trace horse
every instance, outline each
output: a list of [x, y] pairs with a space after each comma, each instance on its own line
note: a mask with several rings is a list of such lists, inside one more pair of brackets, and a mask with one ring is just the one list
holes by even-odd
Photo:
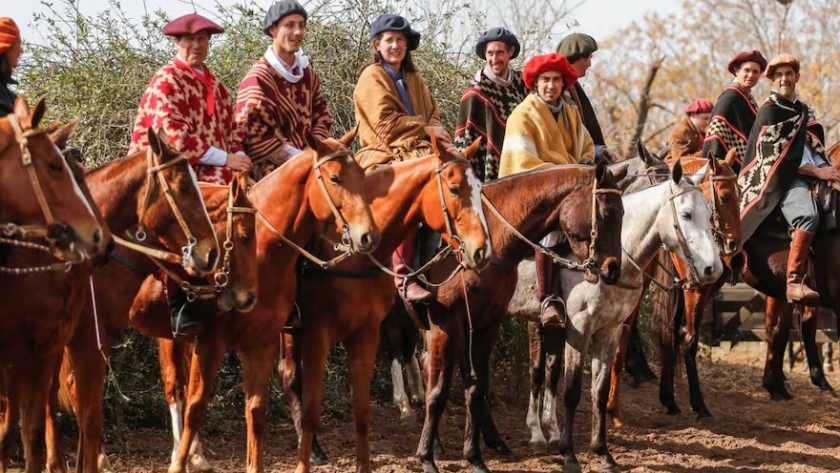
[[[368, 432], [370, 428], [370, 385], [379, 342], [380, 325], [394, 304], [397, 292], [392, 271], [379, 270], [385, 266], [378, 262], [388, 258], [405, 238], [408, 230], [423, 223], [442, 238], [457, 255], [464, 269], [479, 270], [487, 264], [491, 255], [490, 238], [480, 199], [481, 185], [468, 161], [478, 149], [478, 140], [463, 153], [466, 159], [439, 145], [434, 135], [431, 141], [433, 154], [378, 169], [366, 175], [365, 185], [375, 219], [384, 236], [377, 250], [370, 258], [353, 257], [326, 271], [304, 268], [298, 287], [298, 300], [303, 322], [302, 327], [285, 340], [284, 358], [279, 367], [285, 391], [289, 397], [300, 441], [296, 473], [310, 472], [310, 460], [315, 442], [315, 431], [320, 421], [321, 390], [325, 374], [327, 356], [331, 346], [342, 341], [347, 351], [356, 437], [356, 472], [371, 472]], [[326, 244], [321, 242], [320, 252], [330, 254]], [[323, 455], [319, 447], [315, 451]]]
[[[712, 158], [682, 158], [680, 162], [685, 172], [691, 174], [703, 168], [710, 171], [700, 185], [705, 200], [712, 210], [712, 228], [719, 251], [725, 266], [722, 276], [712, 284], [690, 284], [677, 287], [673, 281], [686, 281], [691, 270], [678, 258], [663, 251], [646, 268], [646, 274], [658, 280], [658, 289], [654, 309], [654, 319], [661, 328], [659, 335], [662, 371], [660, 382], [660, 401], [671, 416], [680, 412], [674, 397], [674, 379], [677, 356], [682, 350], [689, 386], [691, 406], [700, 418], [712, 416], [705, 404], [700, 390], [696, 359], [699, 344], [698, 329], [701, 318], [711, 297], [731, 278], [731, 259], [741, 252], [743, 242], [740, 223], [739, 192], [736, 181], [737, 176], [732, 167], [736, 162], [736, 154], [734, 149], [727, 154], [725, 161]], [[630, 332], [622, 332], [621, 339], [612, 368], [610, 390], [607, 411], [614, 427], [623, 426], [619, 405], [620, 375], [628, 348]], [[639, 308], [635, 307], [625, 323], [628, 327], [635, 324]], [[686, 326], [678, 331], [678, 327], [684, 319]], [[650, 279], [645, 279], [645, 286], [650, 285]], [[660, 288], [669, 288], [667, 292]]]
[[595, 284], [582, 280], [577, 273], [562, 270], [562, 283], [567, 312], [565, 346], [564, 401], [565, 407], [564, 426], [559, 442], [559, 449], [564, 458], [563, 473], [578, 473], [582, 470], [575, 454], [573, 438], [574, 417], [581, 395], [583, 368], [583, 357], [592, 342], [592, 430], [590, 447], [601, 459], [599, 471], [620, 471], [608, 448], [606, 440], [606, 407], [610, 384], [609, 371], [615, 356], [615, 350], [622, 332], [622, 325], [643, 295], [644, 268], [654, 257], [662, 245], [688, 263], [693, 279], [701, 284], [713, 282], [721, 276], [723, 269], [711, 231], [710, 222], [711, 212], [702, 199], [702, 194], [697, 186], [706, 172], [702, 170], [699, 177], [683, 178], [681, 164], [675, 163], [672, 180], [623, 197], [625, 220], [622, 225], [621, 244], [624, 254], [622, 261], [622, 278], [613, 285]]
[[[533, 242], [556, 230], [564, 232], [574, 251], [586, 262], [582, 265], [568, 264], [585, 272], [587, 279], [614, 282], [620, 277], [618, 232], [623, 212], [616, 182], [624, 178], [625, 166], [614, 174], [602, 164], [595, 166], [554, 166], [518, 174], [483, 185], [484, 210], [493, 214], [488, 224], [495, 254], [489, 266], [481, 271], [463, 271], [442, 285], [427, 306], [411, 305], [411, 312], [416, 323], [427, 328], [429, 355], [426, 389], [426, 415], [416, 455], [427, 473], [438, 471], [434, 463], [433, 445], [437, 437], [438, 426], [448, 395], [454, 365], [459, 362], [466, 387], [467, 410], [464, 455], [476, 471], [487, 471], [478, 443], [480, 428], [489, 447], [502, 452], [510, 451], [500, 437], [492, 420], [486, 398], [488, 391], [490, 354], [516, 283], [516, 264], [540, 246]], [[429, 280], [440, 280], [450, 274], [458, 262], [448, 257], [446, 264], [431, 268]]]
[[[350, 252], [365, 253], [375, 250], [380, 237], [365, 197], [363, 172], [346, 147], [356, 133], [352, 132], [339, 139], [322, 141], [308, 134], [309, 147], [250, 188], [249, 197], [257, 211], [256, 233], [258, 286], [256, 303], [246, 317], [231, 311], [223, 311], [207, 318], [204, 331], [195, 337], [195, 348], [192, 357], [182, 432], [169, 468], [169, 472], [183, 472], [205, 417], [217, 372], [225, 352], [236, 351], [241, 358], [245, 381], [247, 435], [248, 439], [247, 472], [257, 472], [263, 469], [263, 435], [265, 430], [268, 388], [272, 365], [279, 351], [279, 334], [293, 308], [297, 285], [295, 265], [298, 254], [312, 255], [302, 247], [314, 233], [318, 222], [333, 223], [342, 230], [341, 243]], [[131, 311], [132, 324], [157, 322], [161, 328], [168, 319], [168, 312], [156, 289], [147, 282], [134, 299]], [[97, 414], [101, 419], [101, 392]], [[83, 407], [79, 415], [88, 415]], [[172, 418], [181, 417], [176, 411]]]
[[[9, 431], [20, 408], [27, 472], [39, 472], [45, 467], [44, 444], [48, 401], [57, 387], [54, 382], [64, 347], [72, 341], [77, 328], [87, 324], [85, 308], [91, 293], [91, 264], [74, 268], [70, 273], [45, 273], [26, 278], [0, 277], [9, 313], [3, 319], [3, 328], [0, 335], [5, 393], [7, 397], [6, 412], [0, 432], [0, 463], [6, 465], [13, 439]], [[218, 244], [206, 213], [203, 209], [194, 176], [185, 158], [170, 148], [162, 132], [149, 131], [150, 148], [135, 155], [109, 163], [90, 173], [86, 178], [90, 195], [108, 228], [121, 233], [136, 225], [145, 235], [146, 240], [160, 244], [169, 251], [180, 250], [180, 254], [189, 257], [183, 263], [187, 270], [196, 275], [206, 274], [216, 266]], [[33, 260], [33, 255], [10, 255], [9, 260]], [[16, 294], [32, 294], [31, 298], [20, 299]]]
[[[0, 119], [0, 178], [4, 183], [0, 192], [0, 224], [2, 228], [2, 244], [19, 247], [29, 240], [46, 240], [47, 245], [38, 248], [65, 263], [77, 263], [100, 254], [110, 242], [95, 213], [86, 199], [84, 185], [77, 182], [68, 164], [52, 142], [51, 136], [68, 138], [75, 129], [75, 122], [60, 128], [38, 128], [46, 110], [45, 100], [38, 100], [31, 111], [25, 98], [21, 96], [15, 102], [14, 112]], [[15, 268], [4, 268], [4, 272], [15, 272]], [[66, 265], [55, 264], [56, 269]]]

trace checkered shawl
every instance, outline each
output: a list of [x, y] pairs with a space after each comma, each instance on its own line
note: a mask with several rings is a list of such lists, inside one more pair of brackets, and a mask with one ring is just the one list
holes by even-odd
[[215, 105], [214, 115], [209, 115], [206, 100], [208, 89], [194, 74], [189, 65], [178, 59], [173, 59], [154, 74], [140, 101], [129, 149], [129, 155], [148, 146], [147, 132], [150, 127], [164, 129], [173, 146], [192, 163], [199, 180], [219, 184], [228, 184], [232, 178], [232, 172], [229, 168], [198, 164], [197, 162], [211, 146], [233, 153], [242, 150], [233, 119], [233, 108], [228, 90], [205, 66], [205, 72], [211, 78]]
[[792, 102], [777, 93], [773, 92], [760, 108], [747, 145], [744, 163], [737, 180], [741, 193], [740, 202], [742, 227], [744, 239], [748, 239], [778, 204], [796, 175], [803, 155], [805, 144], [810, 145], [815, 152], [825, 157], [824, 138], [823, 128], [815, 119], [809, 107], [801, 101]]
[[734, 83], [722, 92], [714, 106], [711, 119], [703, 145], [701, 155], [706, 156], [711, 152], [717, 159], [724, 159], [729, 150], [733, 148], [737, 149], [735, 171], [739, 170], [744, 157], [749, 135], [756, 117], [758, 107], [752, 95], [738, 84]]

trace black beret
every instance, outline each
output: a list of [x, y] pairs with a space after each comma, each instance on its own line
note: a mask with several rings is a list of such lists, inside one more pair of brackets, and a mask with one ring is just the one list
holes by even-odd
[[283, 0], [273, 4], [269, 9], [264, 19], [263, 26], [263, 30], [266, 35], [271, 36], [269, 28], [285, 17], [294, 14], [298, 14], [302, 16], [306, 22], [308, 16], [306, 11], [296, 0]]
[[416, 50], [419, 45], [420, 39], [420, 33], [412, 29], [408, 21], [402, 16], [394, 14], [382, 14], [375, 20], [371, 26], [371, 30], [370, 35], [371, 39], [386, 31], [393, 31], [403, 33], [406, 37], [408, 44], [408, 49], [411, 51]]
[[560, 42], [557, 48], [557, 52], [567, 57], [571, 63], [581, 57], [587, 57], [598, 50], [597, 42], [589, 35], [578, 33], [573, 33], [563, 38]]
[[511, 59], [516, 58], [520, 51], [520, 44], [514, 34], [505, 28], [501, 27], [497, 27], [485, 31], [479, 38], [476, 44], [475, 49], [476, 55], [482, 59], [486, 59], [485, 55], [486, 47], [490, 42], [499, 41], [503, 42], [514, 49]]

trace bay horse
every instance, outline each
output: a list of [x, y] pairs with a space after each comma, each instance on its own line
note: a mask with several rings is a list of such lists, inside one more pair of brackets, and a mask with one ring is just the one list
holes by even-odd
[[[623, 210], [616, 182], [624, 177], [627, 168], [622, 166], [615, 174], [600, 163], [595, 167], [578, 165], [554, 166], [515, 175], [484, 184], [483, 189], [485, 211], [495, 215], [488, 223], [495, 256], [488, 267], [480, 271], [464, 271], [441, 286], [428, 306], [412, 305], [410, 310], [419, 326], [426, 326], [429, 355], [426, 389], [426, 415], [416, 455], [427, 473], [438, 472], [434, 460], [433, 445], [437, 439], [439, 423], [448, 397], [453, 371], [457, 362], [466, 386], [467, 416], [464, 443], [464, 456], [476, 472], [488, 472], [481, 455], [479, 436], [483, 433], [487, 447], [502, 452], [509, 452], [493, 422], [487, 400], [490, 355], [517, 281], [516, 264], [540, 247], [534, 243], [557, 229], [564, 233], [571, 247], [585, 264], [572, 266], [584, 271], [588, 279], [614, 283], [620, 276], [620, 249], [619, 234]], [[432, 268], [428, 278], [438, 282], [447, 276], [458, 263], [453, 258], [447, 258], [447, 264]]]
[[0, 188], [0, 223], [4, 245], [17, 246], [21, 240], [45, 240], [50, 245], [42, 249], [56, 258], [67, 263], [76, 263], [99, 254], [111, 242], [105, 239], [106, 233], [86, 198], [84, 185], [77, 182], [68, 164], [51, 140], [51, 135], [69, 137], [75, 129], [75, 122], [58, 129], [38, 128], [46, 110], [45, 100], [38, 100], [32, 110], [23, 96], [16, 99], [13, 113], [0, 120], [0, 178], [4, 184]]
[[[734, 149], [728, 152], [725, 160], [685, 157], [680, 160], [684, 172], [690, 175], [705, 167], [709, 171], [700, 185], [705, 200], [713, 211], [712, 227], [715, 240], [724, 264], [724, 272], [718, 280], [710, 284], [690, 284], [680, 287], [674, 286], [674, 280], [688, 281], [690, 269], [675, 255], [663, 251], [646, 267], [646, 274], [661, 279], [658, 284], [653, 312], [654, 324], [661, 328], [659, 335], [662, 372], [660, 380], [660, 402], [666, 407], [668, 415], [680, 413], [674, 397], [675, 366], [682, 352], [689, 386], [691, 406], [699, 417], [711, 417], [710, 413], [705, 405], [700, 387], [696, 359], [699, 343], [698, 328], [706, 307], [713, 296], [731, 277], [731, 259], [741, 252], [743, 241], [740, 222], [739, 191], [736, 181], [737, 175], [732, 166], [736, 166], [736, 153]], [[621, 339], [611, 371], [611, 385], [607, 411], [614, 426], [619, 427], [623, 425], [619, 402], [620, 373], [624, 366], [630, 335], [629, 330], [622, 333]], [[639, 309], [637, 306], [624, 324], [630, 326], [635, 324]], [[667, 294], [660, 288], [670, 286]], [[651, 283], [648, 277], [645, 281], [646, 288]]]
[[[257, 211], [256, 241], [259, 284], [256, 303], [247, 317], [232, 311], [223, 311], [207, 318], [204, 331], [196, 336], [190, 371], [182, 433], [169, 468], [169, 472], [184, 472], [197, 435], [204, 422], [217, 371], [226, 352], [236, 351], [242, 361], [245, 394], [248, 450], [246, 472], [263, 472], [263, 437], [266, 425], [268, 387], [273, 364], [279, 352], [279, 336], [294, 305], [297, 288], [295, 269], [297, 258], [316, 229], [319, 222], [334, 224], [342, 230], [342, 243], [355, 253], [367, 253], [376, 249], [380, 236], [365, 196], [365, 184], [363, 172], [347, 148], [356, 133], [352, 131], [339, 140], [330, 139], [322, 142], [309, 134], [308, 139], [310, 147], [278, 168], [252, 187], [248, 195]], [[131, 314], [132, 326], [165, 327], [169, 319], [168, 310], [153, 286], [146, 284], [132, 303]], [[79, 395], [79, 418], [90, 414]], [[101, 391], [96, 414], [101, 419]], [[171, 335], [157, 331], [159, 337]]]
[[[379, 270], [384, 266], [377, 261], [386, 261], [411, 229], [422, 223], [435, 232], [458, 254], [462, 269], [477, 271], [486, 266], [492, 254], [488, 229], [481, 202], [481, 185], [468, 161], [476, 153], [481, 142], [476, 141], [460, 155], [439, 145], [434, 135], [431, 141], [433, 154], [374, 170], [365, 177], [365, 185], [375, 220], [383, 235], [379, 247], [370, 258], [356, 256], [327, 271], [304, 269], [298, 287], [297, 301], [301, 311], [302, 327], [285, 337], [284, 357], [278, 368], [291, 403], [293, 416], [300, 440], [296, 473], [310, 472], [310, 461], [315, 443], [315, 430], [320, 423], [322, 387], [325, 375], [328, 352], [333, 345], [343, 343], [346, 349], [355, 428], [356, 472], [371, 472], [368, 432], [370, 428], [370, 388], [379, 341], [380, 325], [394, 304], [397, 293], [392, 272]], [[319, 251], [330, 256], [330, 250], [322, 240]]]
[[[787, 344], [792, 323], [794, 303], [788, 303], [785, 295], [787, 259], [789, 251], [789, 239], [784, 239], [776, 235], [756, 232], [744, 246], [748, 264], [744, 276], [745, 282], [766, 295], [765, 315], [767, 351], [762, 384], [774, 401], [789, 400], [793, 398], [786, 388], [783, 370], [784, 351]], [[835, 255], [840, 248], [840, 230], [835, 228], [830, 230], [819, 230], [812, 245], [812, 280], [821, 296], [820, 306], [834, 311], [840, 331], [840, 265], [836, 263]], [[826, 378], [816, 342], [817, 307], [803, 306], [800, 328], [811, 380], [821, 391], [836, 395]], [[840, 167], [840, 142], [828, 148], [826, 154], [833, 166]], [[833, 192], [835, 200], [838, 192]]]
[[[0, 358], [3, 362], [3, 386], [6, 396], [6, 413], [0, 432], [0, 463], [6, 464], [13, 437], [9, 433], [20, 409], [27, 472], [40, 473], [45, 466], [44, 447], [48, 400], [57, 387], [53, 381], [60, 364], [64, 347], [70, 343], [77, 328], [91, 323], [84, 319], [86, 306], [89, 302], [92, 266], [88, 263], [67, 273], [42, 273], [35, 276], [13, 278], [7, 275], [0, 275], [1, 290], [9, 313], [4, 315], [0, 332]], [[208, 273], [215, 267], [218, 245], [198, 193], [194, 176], [185, 159], [170, 148], [163, 133], [149, 131], [150, 148], [135, 155], [109, 163], [88, 175], [87, 182], [92, 202], [96, 202], [108, 229], [121, 233], [140, 224], [148, 241], [190, 257], [184, 263], [187, 270], [196, 275]], [[39, 263], [35, 256], [10, 254], [7, 259]], [[18, 294], [30, 294], [30, 298], [19, 298]], [[108, 182], [108, 189], [104, 189], [103, 179]], [[100, 199], [105, 192], [107, 199]]]
[[567, 312], [565, 344], [564, 402], [565, 406], [564, 426], [559, 443], [560, 452], [564, 457], [563, 473], [579, 473], [581, 468], [575, 453], [573, 438], [574, 418], [581, 396], [584, 357], [591, 342], [592, 372], [592, 426], [590, 448], [601, 460], [598, 471], [620, 472], [619, 468], [609, 451], [606, 440], [606, 407], [610, 384], [609, 371], [615, 357], [615, 350], [622, 332], [622, 325], [643, 296], [644, 268], [655, 256], [662, 245], [688, 263], [693, 279], [701, 284], [713, 282], [721, 276], [723, 269], [710, 228], [711, 212], [703, 200], [698, 184], [705, 174], [705, 167], [699, 177], [683, 178], [681, 165], [678, 161], [674, 166], [672, 180], [622, 197], [625, 216], [621, 231], [622, 263], [622, 278], [613, 285], [587, 282], [575, 272], [562, 269], [562, 285]]

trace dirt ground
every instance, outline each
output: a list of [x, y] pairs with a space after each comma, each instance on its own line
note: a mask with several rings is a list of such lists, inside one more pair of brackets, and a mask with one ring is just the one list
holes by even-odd
[[[658, 385], [648, 384], [635, 389], [623, 385], [626, 428], [609, 430], [609, 441], [612, 452], [622, 471], [635, 473], [652, 472], [767, 472], [816, 473], [840, 471], [840, 401], [818, 391], [810, 382], [800, 363], [789, 377], [794, 401], [772, 403], [760, 385], [762, 360], [759, 353], [732, 352], [721, 354], [717, 351], [712, 357], [701, 360], [700, 367], [706, 402], [715, 418], [698, 421], [690, 410], [684, 378], [678, 387], [678, 402], [684, 413], [678, 416], [667, 416], [658, 404]], [[506, 402], [506, 406], [495, 409], [494, 414], [499, 429], [514, 454], [504, 458], [485, 450], [485, 458], [491, 470], [502, 472], [557, 472], [561, 467], [563, 458], [555, 453], [535, 452], [528, 447], [528, 432], [525, 425], [527, 394], [522, 393], [519, 402]], [[421, 426], [400, 426], [396, 409], [388, 404], [373, 407], [372, 446], [374, 471], [381, 473], [422, 472], [414, 456]], [[120, 472], [142, 472], [165, 471], [171, 446], [170, 433], [159, 430], [142, 430], [120, 444], [111, 443], [107, 446], [114, 468]], [[312, 469], [323, 473], [354, 471], [352, 422], [327, 420], [320, 432], [322, 444], [330, 456], [331, 464]], [[243, 423], [236, 421], [228, 434], [205, 439], [205, 453], [218, 472], [243, 472], [246, 452]], [[267, 438], [266, 471], [293, 471], [295, 436], [290, 424], [271, 425]], [[469, 465], [461, 459], [463, 406], [450, 406], [443, 439], [447, 455], [437, 463], [442, 472], [467, 471]], [[595, 461], [588, 451], [590, 407], [586, 386], [582, 408], [578, 413], [575, 438], [582, 466]], [[840, 368], [827, 375], [833, 386], [840, 389]], [[74, 450], [68, 440], [68, 451]]]

